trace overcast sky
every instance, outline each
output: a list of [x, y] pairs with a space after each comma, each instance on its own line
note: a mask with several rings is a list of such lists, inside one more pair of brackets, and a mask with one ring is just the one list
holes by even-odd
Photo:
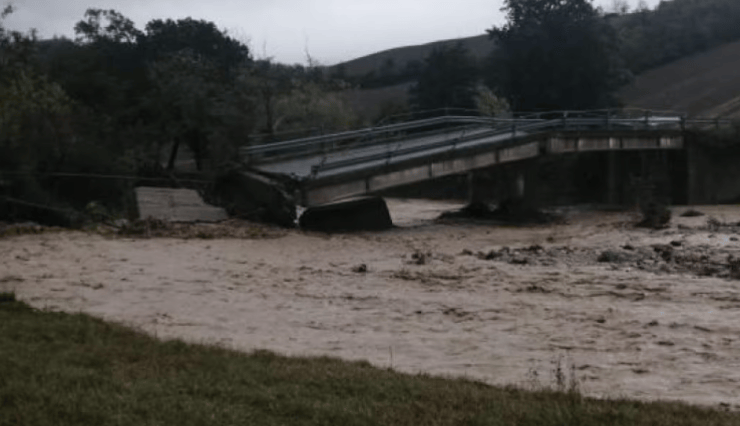
[[[17, 11], [7, 19], [6, 25], [11, 28], [24, 30], [35, 28], [43, 38], [59, 35], [74, 37], [73, 24], [82, 19], [86, 8], [115, 9], [134, 21], [141, 30], [150, 19], [178, 19], [188, 17], [212, 21], [238, 39], [248, 44], [256, 57], [271, 57], [280, 62], [291, 63], [306, 63], [306, 51], [323, 65], [330, 65], [389, 48], [425, 43], [438, 40], [480, 35], [493, 26], [503, 24], [504, 19], [500, 9], [504, 0], [11, 0]], [[595, 4], [609, 8], [613, 0], [596, 0]], [[652, 9], [660, 0], [647, 0]], [[628, 0], [633, 8], [639, 0]]]

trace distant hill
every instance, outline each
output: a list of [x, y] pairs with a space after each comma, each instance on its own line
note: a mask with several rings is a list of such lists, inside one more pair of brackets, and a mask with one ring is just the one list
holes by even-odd
[[[362, 81], [363, 89], [355, 89], [347, 92], [345, 96], [350, 106], [366, 121], [370, 122], [407, 108], [409, 88], [415, 83], [415, 78], [425, 59], [434, 49], [448, 46], [452, 47], [458, 43], [462, 43], [474, 57], [480, 60], [488, 56], [493, 48], [493, 44], [486, 35], [439, 41], [420, 45], [395, 48], [379, 52], [325, 68], [325, 72], [330, 75], [335, 75], [341, 71], [343, 78], [356, 81]], [[392, 77], [383, 81], [381, 77], [394, 73]], [[367, 78], [371, 73], [378, 79]]]
[[709, 51], [687, 57], [638, 75], [633, 84], [621, 90], [620, 97], [627, 106], [640, 108], [677, 111], [694, 116], [719, 116], [740, 118], [740, 40], [720, 46]]
[[[626, 66], [639, 74], [631, 86], [623, 88], [619, 94], [625, 105], [650, 109], [674, 110], [692, 115], [740, 117], [740, 25], [740, 0], [672, 0], [662, 1], [653, 9], [639, 9], [625, 15], [611, 14], [605, 17], [619, 35]], [[462, 42], [476, 58], [486, 57], [494, 48], [494, 43], [485, 35], [460, 39], [440, 41], [417, 46], [410, 46], [387, 50], [329, 67], [328, 72], [345, 76], [347, 81], [363, 89], [353, 95], [352, 104], [361, 106], [366, 111], [381, 111], [377, 104], [406, 103], [408, 88], [414, 82], [425, 59], [434, 48]]]
[[335, 65], [327, 68], [329, 73], [333, 73], [342, 68], [347, 77], [359, 77], [374, 71], [379, 74], [386, 65], [390, 62], [396, 70], [401, 70], [407, 67], [409, 63], [416, 61], [423, 63], [424, 59], [436, 48], [446, 46], [452, 46], [459, 42], [463, 44], [475, 58], [484, 58], [490, 53], [493, 47], [493, 42], [489, 40], [487, 35], [481, 35], [472, 37], [439, 41], [421, 45], [401, 47], [382, 51]]
[[[719, 116], [740, 119], [740, 41], [725, 44], [705, 52], [693, 55], [647, 71], [637, 76], [632, 84], [623, 89], [617, 94], [626, 107], [674, 111], [694, 116]], [[383, 88], [354, 91], [350, 99], [350, 104], [364, 115], [376, 115], [382, 104], [394, 102], [405, 104], [410, 83], [406, 83]], [[401, 58], [407, 55], [422, 55], [441, 44], [455, 41], [445, 41], [421, 46], [393, 49], [347, 62], [347, 73], [351, 64], [356, 72], [361, 72], [373, 66], [374, 61], [383, 61], [391, 57]], [[466, 40], [488, 41], [484, 36]]]

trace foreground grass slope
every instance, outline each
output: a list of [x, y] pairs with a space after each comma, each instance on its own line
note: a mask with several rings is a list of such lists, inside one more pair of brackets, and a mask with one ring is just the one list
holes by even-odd
[[265, 352], [247, 354], [201, 345], [191, 345], [176, 341], [162, 342], [141, 333], [87, 316], [37, 311], [5, 295], [0, 301], [0, 425], [311, 425], [691, 425], [740, 425], [740, 415], [675, 404], [662, 403], [648, 404], [625, 401], [600, 401], [581, 398], [577, 393], [533, 392], [498, 388], [468, 381], [404, 375], [371, 367], [368, 363], [352, 363], [326, 358], [302, 359], [287, 358]]

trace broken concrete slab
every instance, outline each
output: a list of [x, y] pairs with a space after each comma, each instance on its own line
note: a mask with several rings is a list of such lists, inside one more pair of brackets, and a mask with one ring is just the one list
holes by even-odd
[[139, 213], [139, 217], [144, 219], [149, 217], [170, 222], [218, 222], [227, 219], [228, 215], [224, 209], [206, 204], [195, 189], [181, 189], [146, 187], [137, 187], [135, 191]]
[[348, 199], [309, 208], [300, 216], [299, 223], [302, 229], [324, 232], [380, 231], [392, 228], [393, 224], [385, 200], [376, 196], [367, 196]]
[[275, 224], [285, 227], [295, 227], [296, 217], [296, 202], [291, 192], [282, 181], [247, 171], [234, 170], [224, 173], [217, 177], [209, 190], [208, 197], [214, 203], [226, 208], [230, 215], [244, 219]]

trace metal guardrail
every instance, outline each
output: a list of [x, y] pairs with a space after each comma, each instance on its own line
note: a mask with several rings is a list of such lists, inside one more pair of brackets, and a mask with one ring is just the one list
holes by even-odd
[[[560, 119], [541, 121], [527, 119], [526, 121], [516, 120], [517, 125], [514, 129], [494, 130], [465, 137], [465, 136], [418, 146], [400, 148], [393, 151], [362, 156], [349, 159], [322, 163], [312, 167], [312, 174], [315, 175], [322, 171], [334, 170], [374, 161], [385, 160], [389, 162], [396, 157], [448, 147], [453, 150], [465, 142], [509, 134], [513, 135], [509, 140], [498, 142], [502, 143], [533, 132], [550, 130], [565, 129], [569, 128], [574, 130], [586, 128], [593, 129], [593, 127], [603, 123], [602, 119], [570, 119], [566, 128]], [[649, 129], [663, 129], [674, 130], [683, 129], [688, 126], [729, 124], [729, 121], [705, 120], [690, 120], [686, 121], [667, 119], [660, 119], [647, 122]], [[641, 128], [636, 130], [644, 130], [645, 122], [641, 119], [638, 123], [633, 119], [615, 119], [610, 122], [610, 126], [624, 126], [624, 128], [634, 129], [637, 123]], [[614, 130], [614, 128], [605, 128], [605, 130]]]
[[[520, 123], [529, 123], [543, 120], [531, 119], [505, 119], [489, 117], [448, 116], [427, 119], [378, 127], [305, 138], [296, 139], [288, 141], [245, 147], [240, 150], [242, 156], [257, 162], [265, 160], [269, 161], [281, 158], [281, 154], [291, 158], [329, 153], [341, 149], [360, 148], [384, 144], [400, 140], [407, 139], [410, 133], [416, 137], [427, 136], [462, 130], [467, 127], [472, 128], [489, 127], [493, 129], [503, 128], [508, 129]], [[433, 129], [424, 131], [425, 127]]]
[[669, 130], [683, 130], [690, 128], [719, 127], [730, 124], [731, 120], [712, 118], [687, 119], [683, 116], [675, 114], [641, 110], [600, 110], [596, 111], [560, 111], [523, 114], [514, 118], [502, 118], [471, 116], [443, 116], [371, 128], [242, 148], [241, 155], [254, 160], [274, 159], [282, 154], [292, 158], [296, 158], [319, 154], [325, 154], [341, 149], [356, 149], [409, 139], [409, 133], [416, 137], [444, 134], [453, 130], [459, 133], [471, 128], [490, 128], [490, 130], [470, 136], [461, 136], [412, 147], [398, 147], [394, 150], [338, 161], [328, 162], [323, 161], [312, 168], [314, 174], [324, 170], [335, 169], [384, 159], [389, 161], [394, 157], [450, 146], [454, 149], [458, 144], [473, 140], [511, 134], [510, 140], [532, 131], [559, 130]]
[[342, 160], [322, 163], [312, 167], [312, 174], [315, 175], [322, 171], [333, 170], [374, 161], [383, 160], [389, 161], [396, 157], [442, 148], [449, 147], [454, 151], [459, 144], [471, 141], [509, 134], [515, 139], [517, 131], [521, 135], [526, 135], [528, 131], [537, 130], [543, 130], [552, 127], [559, 127], [560, 120], [552, 120], [542, 121], [528, 120], [528, 122], [515, 128], [509, 126], [505, 130], [497, 129], [482, 133], [478, 133], [473, 135], [459, 137], [449, 140], [445, 140], [417, 146], [399, 148], [395, 150], [382, 153], [373, 154]]
[[495, 119], [483, 117], [449, 116], [445, 116], [415, 121], [359, 130], [342, 132], [333, 134], [296, 139], [288, 141], [253, 146], [242, 148], [241, 152], [246, 155], [261, 154], [280, 151], [293, 148], [301, 148], [307, 146], [313, 146], [358, 138], [377, 136], [387, 133], [398, 132], [439, 125], [462, 124], [488, 124], [496, 121]]

